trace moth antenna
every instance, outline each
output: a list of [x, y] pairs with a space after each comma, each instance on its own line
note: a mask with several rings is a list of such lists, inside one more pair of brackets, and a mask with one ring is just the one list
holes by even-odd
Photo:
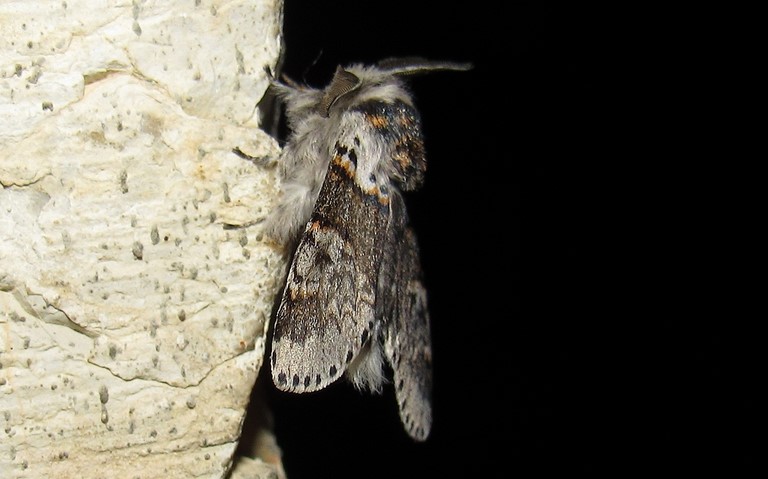
[[416, 75], [428, 73], [434, 71], [467, 71], [473, 68], [472, 63], [461, 63], [455, 62], [430, 60], [419, 57], [395, 57], [382, 60], [376, 64], [378, 67], [394, 75]]
[[357, 76], [350, 72], [343, 69], [339, 65], [336, 70], [333, 78], [329, 86], [328, 86], [322, 99], [318, 105], [318, 112], [324, 117], [328, 117], [330, 108], [343, 96], [359, 88], [362, 82]]
[[305, 87], [291, 78], [284, 74], [282, 76], [281, 74], [281, 79], [282, 83], [292, 88], [297, 89], [304, 89]]
[[308, 83], [307, 80], [307, 74], [318, 64], [320, 59], [324, 53], [322, 49], [320, 49], [312, 62], [306, 67], [302, 73], [302, 79], [304, 83]]

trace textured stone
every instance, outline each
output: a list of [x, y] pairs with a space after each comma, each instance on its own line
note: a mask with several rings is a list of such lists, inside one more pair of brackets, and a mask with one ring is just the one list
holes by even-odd
[[[0, 8], [0, 243], [0, 477], [185, 477], [222, 477], [230, 469], [253, 385], [262, 362], [268, 319], [284, 266], [280, 253], [263, 241], [259, 228], [277, 193], [273, 162], [279, 150], [274, 141], [258, 128], [258, 104], [268, 83], [263, 67], [274, 68], [279, 54], [280, 1], [201, 2], [179, 1], [105, 2], [101, 1], [5, 1]], [[239, 147], [258, 160], [246, 160], [232, 152]]]

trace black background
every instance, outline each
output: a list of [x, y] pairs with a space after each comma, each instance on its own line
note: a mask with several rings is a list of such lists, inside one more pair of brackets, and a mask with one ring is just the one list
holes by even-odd
[[[422, 118], [429, 164], [425, 188], [407, 196], [411, 222], [419, 238], [431, 312], [434, 360], [433, 429], [426, 443], [414, 443], [401, 427], [391, 386], [380, 396], [359, 393], [343, 380], [320, 392], [304, 395], [284, 394], [265, 384], [288, 479], [322, 478], [465, 477], [535, 477], [579, 473], [608, 473], [622, 477], [638, 471], [685, 471], [730, 471], [753, 460], [751, 451], [725, 454], [718, 432], [751, 407], [748, 398], [724, 415], [721, 388], [732, 384], [723, 365], [723, 339], [714, 327], [699, 323], [681, 341], [666, 309], [647, 305], [677, 290], [663, 268], [638, 281], [646, 247], [667, 232], [652, 227], [629, 246], [627, 238], [641, 235], [637, 211], [624, 207], [622, 190], [637, 186], [633, 179], [646, 165], [641, 150], [648, 138], [626, 134], [638, 124], [626, 121], [638, 108], [630, 98], [643, 89], [625, 87], [621, 60], [635, 60], [619, 41], [628, 15], [570, 2], [375, 2], [341, 1], [299, 2], [286, 0], [284, 23], [286, 45], [284, 74], [319, 88], [327, 84], [338, 64], [371, 63], [396, 55], [474, 63], [470, 72], [440, 72], [412, 79], [411, 87]], [[651, 177], [640, 193], [654, 195]], [[651, 172], [663, 177], [663, 168]]]
[[268, 396], [274, 415], [275, 429], [289, 479], [431, 477], [442, 470], [454, 477], [505, 477], [533, 473], [589, 472], [603, 467], [608, 443], [605, 414], [612, 398], [605, 394], [612, 378], [601, 375], [597, 326], [589, 317], [585, 264], [583, 210], [586, 206], [582, 167], [596, 134], [591, 104], [599, 88], [598, 66], [604, 62], [596, 21], [588, 11], [545, 2], [476, 2], [465, 3], [398, 1], [376, 2], [343, 1], [285, 2], [284, 30], [286, 45], [283, 73], [292, 78], [320, 88], [328, 83], [337, 64], [370, 63], [396, 55], [474, 63], [470, 72], [439, 72], [413, 79], [410, 84], [422, 118], [429, 165], [425, 187], [407, 198], [412, 223], [419, 238], [431, 312], [434, 356], [433, 430], [425, 444], [412, 442], [401, 426], [391, 386], [380, 396], [359, 393], [343, 381], [312, 395], [293, 395], [270, 389]]

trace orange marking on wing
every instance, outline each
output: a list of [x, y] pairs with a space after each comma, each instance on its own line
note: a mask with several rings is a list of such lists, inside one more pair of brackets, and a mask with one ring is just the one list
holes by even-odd
[[367, 195], [376, 196], [379, 203], [383, 205], [388, 205], [390, 201], [388, 196], [382, 194], [378, 186], [379, 185], [375, 185], [370, 188], [366, 189], [361, 188], [363, 192]]
[[[335, 155], [332, 159], [332, 164], [341, 168], [346, 174], [350, 178], [354, 178], [355, 174], [355, 167], [353, 163], [348, 159], [340, 155]], [[333, 170], [330, 171], [333, 172]]]
[[374, 128], [379, 129], [386, 129], [389, 125], [389, 121], [385, 116], [381, 115], [367, 115], [366, 118], [370, 124], [371, 123]]
[[411, 156], [402, 150], [398, 151], [396, 150], [392, 157], [396, 161], [400, 164], [402, 170], [405, 170], [413, 164]]
[[415, 123], [411, 117], [406, 115], [401, 115], [397, 117], [397, 122], [399, 125], [407, 128], [413, 126]]

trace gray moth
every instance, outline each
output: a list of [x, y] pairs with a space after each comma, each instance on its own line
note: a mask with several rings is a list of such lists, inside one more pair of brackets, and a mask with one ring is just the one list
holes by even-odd
[[387, 380], [386, 366], [390, 366], [400, 417], [407, 433], [418, 442], [428, 437], [432, 422], [431, 394], [432, 376], [430, 322], [416, 236], [410, 227], [402, 193], [419, 189], [424, 181], [426, 162], [420, 117], [404, 79], [408, 75], [441, 70], [468, 70], [470, 65], [417, 59], [389, 59], [370, 66], [357, 64], [338, 68], [328, 86], [324, 90], [301, 86], [289, 81], [272, 83], [277, 96], [284, 102], [288, 126], [291, 132], [278, 162], [282, 197], [264, 225], [265, 234], [294, 251], [275, 318], [270, 359], [273, 382], [279, 390], [301, 393], [321, 390], [344, 375], [359, 389], [380, 392]]

